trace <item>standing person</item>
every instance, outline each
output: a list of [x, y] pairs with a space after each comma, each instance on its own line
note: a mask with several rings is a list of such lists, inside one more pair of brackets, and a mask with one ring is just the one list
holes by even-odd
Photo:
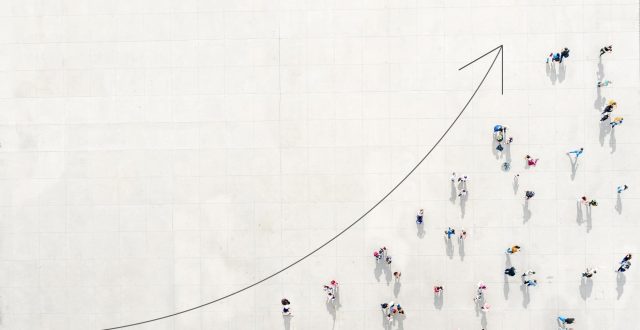
[[582, 273], [582, 277], [589, 278], [593, 277], [593, 275], [597, 273], [597, 269], [595, 268], [591, 268], [587, 267], [585, 271], [585, 272]]
[[439, 285], [441, 286], [434, 286], [433, 291], [434, 289], [434, 293], [437, 297], [438, 296], [442, 295], [444, 288], [443, 290], [443, 286]]
[[559, 62], [562, 63], [562, 62], [564, 58], [568, 58], [569, 56], [570, 51], [566, 46], [561, 52], [561, 57]]
[[610, 85], [611, 83], [612, 85], [612, 81], [608, 80], [603, 80], [605, 81], [599, 81], [597, 82], [597, 86], [598, 88], [602, 87], [606, 87]]
[[506, 253], [509, 254], [514, 254], [518, 252], [521, 248], [520, 246], [516, 245], [515, 245], [511, 247], [506, 250]]
[[420, 209], [417, 214], [416, 217], [416, 223], [418, 224], [422, 224], [423, 222], [424, 209]]
[[281, 299], [282, 309], [282, 314], [285, 316], [293, 316], [292, 313], [290, 305], [290, 301], [286, 298]]
[[526, 191], [525, 194], [525, 199], [528, 200], [534, 197], [535, 196], [535, 192], [533, 191]]
[[559, 316], [558, 319], [563, 325], [567, 324], [571, 324], [574, 323], [575, 319], [576, 318], [569, 318], [561, 316]]
[[447, 237], [447, 239], [451, 240], [451, 236], [455, 234], [455, 230], [450, 227], [444, 232]]
[[506, 269], [505, 269], [504, 273], [507, 275], [508, 275], [512, 277], [516, 275], [516, 269], [515, 267], [511, 267]]
[[530, 155], [526, 155], [525, 159], [526, 159], [528, 167], [529, 166], [536, 166], [539, 159], [533, 159]]
[[619, 194], [628, 189], [628, 187], [626, 184], [622, 186], [618, 186], [617, 189], [617, 193]]
[[611, 53], [612, 51], [612, 45], [607, 45], [609, 46], [604, 46], [604, 47], [600, 49], [600, 57], [606, 53]]
[[395, 279], [396, 282], [399, 282], [400, 280], [401, 274], [402, 276], [401, 272], [396, 271], [396, 272], [393, 273], [393, 275]]
[[577, 158], [583, 153], [584, 149], [584, 148], [581, 147], [581, 148], [574, 150], [568, 152], [567, 154], [569, 155], [574, 154], [577, 160]]
[[612, 128], [623, 123], [623, 117], [615, 117], [610, 123], [610, 124]]
[[461, 241], [466, 239], [467, 233], [463, 227], [460, 231], [458, 239]]

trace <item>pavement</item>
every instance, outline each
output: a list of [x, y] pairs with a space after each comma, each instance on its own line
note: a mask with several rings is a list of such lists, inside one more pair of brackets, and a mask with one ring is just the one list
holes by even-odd
[[[102, 329], [153, 319], [204, 304], [261, 280], [299, 260], [350, 225], [396, 185], [434, 145], [467, 102], [493, 62], [494, 52], [459, 72], [460, 67], [499, 45], [504, 45], [504, 92], [501, 96], [500, 58], [459, 120], [432, 153], [398, 189], [357, 224], [311, 256], [266, 281], [215, 304], [130, 329], [408, 329], [558, 329], [557, 315], [577, 318], [573, 329], [639, 329], [640, 269], [635, 264], [624, 275], [613, 272], [625, 253], [640, 254], [640, 165], [637, 111], [640, 105], [639, 9], [637, 0], [556, 0], [427, 1], [175, 0], [79, 1], [0, 0], [0, 329]], [[601, 108], [611, 98], [619, 104], [613, 116], [624, 116], [625, 122], [612, 130], [599, 122]], [[501, 155], [495, 150], [491, 131], [496, 124], [507, 125], [514, 142]], [[508, 279], [502, 272], [511, 264], [520, 272], [534, 268], [539, 286], [524, 289], [518, 276]], [[469, 176], [467, 199], [462, 204], [449, 180], [452, 171]], [[379, 305], [392, 300], [401, 304], [407, 314], [388, 325]], [[486, 283], [490, 312], [483, 313], [472, 302], [478, 281]], [[327, 305], [322, 286], [334, 279], [341, 283], [338, 304]], [[567, 46], [572, 51], [562, 66], [545, 64], [546, 56]], [[394, 261], [388, 268], [374, 262], [373, 251], [385, 245]], [[442, 238], [448, 226], [469, 233], [463, 244]], [[280, 298], [290, 299], [294, 317], [280, 315]], [[580, 281], [585, 267], [599, 267], [592, 281]], [[579, 147], [586, 149], [576, 164], [564, 153]], [[583, 194], [599, 203], [588, 210], [577, 201]], [[535, 168], [525, 168], [525, 154], [541, 159]], [[415, 212], [424, 207], [424, 227], [415, 225]], [[433, 297], [432, 286], [444, 285], [442, 300]], [[613, 80], [608, 88], [595, 89], [597, 79]], [[508, 257], [504, 249], [516, 244], [523, 250]], [[611, 44], [614, 51], [599, 58], [599, 48]], [[525, 204], [524, 190], [535, 190], [536, 196]], [[615, 189], [624, 183], [631, 188], [618, 196]], [[391, 279], [393, 271], [402, 271], [400, 283]], [[509, 158], [512, 166], [507, 172], [500, 165]]]

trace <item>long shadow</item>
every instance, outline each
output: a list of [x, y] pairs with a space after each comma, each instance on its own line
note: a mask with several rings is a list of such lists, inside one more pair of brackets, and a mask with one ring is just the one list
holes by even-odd
[[569, 158], [571, 167], [571, 180], [573, 181], [575, 178], [578, 167], [579, 167], [578, 162], [578, 157], [573, 157], [569, 154], [567, 154]]
[[290, 330], [291, 328], [291, 316], [289, 316], [283, 315], [283, 319], [284, 325], [285, 330]]
[[610, 128], [610, 138], [609, 143], [611, 150], [612, 155], [615, 151], [616, 151], [617, 147], [615, 132], [616, 131], [615, 128]]
[[[508, 277], [510, 277], [506, 274], [504, 274], [503, 297], [504, 296], [505, 299], [508, 299], [508, 297], [510, 289], [508, 281]], [[512, 267], [512, 265], [509, 254], [506, 254], [505, 265], [505, 269], [507, 269]]]
[[382, 311], [382, 323], [383, 329], [388, 330], [390, 330], [392, 327], [392, 322], [389, 322], [385, 313], [383, 309]]
[[335, 301], [332, 303], [331, 301], [327, 301], [325, 304], [327, 310], [330, 314], [331, 315], [334, 322], [335, 325], [336, 315], [336, 306], [334, 305]]
[[592, 207], [590, 206], [589, 205], [586, 209], [586, 228], [587, 232], [590, 232], [592, 228]]
[[512, 185], [514, 193], [516, 195], [519, 188], [519, 178], [518, 176], [514, 176]]
[[405, 315], [401, 314], [400, 314], [396, 316], [396, 320], [398, 325], [397, 329], [399, 330], [403, 330], [404, 328], [404, 327], [403, 323], [406, 317]]
[[500, 155], [500, 153], [497, 149], [497, 147], [499, 143], [496, 139], [495, 133], [494, 133], [491, 138], [492, 138], [492, 145], [491, 143], [492, 152], [495, 158], [498, 159], [499, 159]]
[[555, 68], [555, 66], [552, 61], [546, 63], [546, 73], [550, 80], [554, 86], [557, 80], [557, 74]]
[[526, 284], [522, 283], [520, 287], [521, 290], [523, 295], [523, 299], [522, 306], [525, 308], [527, 308], [530, 302], [530, 295], [528, 287], [527, 288]]
[[528, 200], [526, 198], [525, 201], [523, 205], [523, 223], [524, 223], [528, 222], [531, 218], [532, 213], [531, 212], [529, 208]]
[[617, 299], [619, 300], [622, 295], [624, 291], [624, 286], [626, 282], [626, 277], [624, 273], [618, 272], [617, 275], [616, 281], [617, 285], [616, 289], [617, 293]]
[[439, 310], [441, 310], [443, 306], [444, 297], [442, 292], [439, 294], [434, 294], [434, 307]]
[[582, 205], [580, 201], [576, 201], [576, 208], [577, 212], [576, 221], [580, 226], [584, 221], [583, 216]]
[[446, 252], [447, 256], [451, 259], [453, 259], [453, 245], [451, 239], [444, 237], [446, 248]]
[[599, 125], [600, 132], [599, 133], [599, 141], [601, 146], [605, 145], [604, 144], [604, 142], [605, 136], [611, 132], [611, 129], [610, 120], [606, 120], [599, 123]]
[[593, 286], [593, 282], [592, 279], [582, 277], [580, 286], [579, 287], [581, 296], [583, 300], [585, 300], [589, 297], [591, 296]]
[[393, 292], [395, 297], [397, 298], [400, 291], [401, 287], [402, 284], [398, 281], [397, 280], [394, 284]]
[[603, 64], [601, 58], [599, 58], [598, 66], [597, 79], [598, 81], [602, 81], [605, 75], [604, 70]]
[[451, 203], [455, 203], [455, 202], [457, 195], [457, 191], [455, 183], [452, 180], [451, 182], [450, 197], [449, 199]]
[[566, 66], [564, 63], [560, 63], [559, 66], [558, 78], [558, 82], [561, 83], [565, 80], [566, 76]]
[[511, 144], [505, 144], [504, 148], [505, 162], [510, 163], [512, 159], [511, 152], [510, 148]]
[[618, 192], [616, 202], [615, 209], [619, 215], [622, 211], [622, 203], [620, 194]]
[[384, 261], [380, 260], [382, 261], [376, 261], [376, 263], [374, 271], [374, 275], [377, 281], [380, 282], [380, 276], [382, 275], [383, 269], [383, 263]]
[[465, 240], [463, 239], [458, 239], [459, 245], [459, 254], [461, 261], [463, 261], [465, 256]]
[[383, 267], [383, 271], [385, 275], [385, 279], [388, 286], [391, 282], [392, 278], [392, 273], [389, 265], [385, 263], [385, 266]]
[[486, 312], [482, 313], [481, 320], [482, 329], [486, 329], [487, 327], [487, 322], [486, 313], [488, 312], [484, 311]]
[[469, 194], [467, 191], [467, 195], [462, 196], [461, 195], [460, 200], [461, 218], [464, 218], [466, 211], [466, 203], [468, 198], [468, 194]]
[[416, 222], [417, 230], [417, 237], [421, 239], [425, 236], [424, 224], [417, 224]]

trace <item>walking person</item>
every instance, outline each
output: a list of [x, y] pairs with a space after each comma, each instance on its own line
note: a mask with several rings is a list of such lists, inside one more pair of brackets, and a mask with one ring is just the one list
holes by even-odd
[[452, 174], [450, 178], [451, 183], [452, 182], [455, 182], [456, 180], [456, 173], [454, 172], [452, 172]]
[[622, 186], [618, 186], [617, 189], [617, 193], [619, 194], [628, 189], [628, 187], [626, 184]]
[[526, 155], [525, 160], [526, 158], [527, 164], [527, 165], [531, 167], [532, 166], [536, 166], [539, 159], [535, 158], [537, 159], [532, 158], [530, 155]]
[[423, 222], [424, 209], [420, 209], [417, 214], [416, 217], [416, 223], [418, 224], [422, 224]]
[[394, 276], [396, 282], [399, 282], [400, 280], [401, 274], [402, 276], [401, 272], [395, 271], [397, 272], [393, 272], [393, 276]]
[[439, 285], [441, 286], [435, 286], [433, 287], [434, 293], [434, 295], [438, 296], [442, 295], [444, 288], [443, 290], [443, 286]]
[[528, 200], [534, 197], [535, 196], [535, 192], [533, 191], [525, 191], [525, 199]]
[[533, 286], [537, 286], [537, 280], [533, 279], [533, 280], [528, 279], [523, 282], [523, 284], [524, 284], [528, 287]]
[[506, 253], [509, 254], [514, 254], [518, 252], [521, 248], [520, 246], [516, 245], [514, 245], [506, 250]]
[[625, 272], [629, 269], [631, 265], [630, 261], [625, 261], [627, 262], [623, 262], [616, 271], [617, 272]]
[[597, 272], [597, 269], [595, 268], [591, 268], [587, 267], [585, 271], [585, 272], [582, 273], [582, 277], [589, 278], [593, 277]]
[[612, 81], [608, 80], [603, 80], [605, 81], [599, 81], [597, 82], [597, 86], [598, 88], [603, 87], [608, 87], [611, 83], [612, 85]]
[[290, 305], [290, 301], [286, 298], [282, 298], [284, 299], [281, 299], [281, 305], [283, 306], [282, 311], [283, 316], [293, 316], [292, 313]]
[[632, 254], [628, 253], [630, 254], [625, 255], [620, 263], [622, 264], [623, 263], [630, 261], [632, 258]]
[[466, 239], [467, 233], [464, 229], [463, 227], [460, 231], [458, 238], [461, 242], [462, 241]]
[[504, 273], [507, 275], [508, 275], [512, 277], [516, 275], [516, 269], [515, 267], [511, 267], [506, 269], [505, 269]]
[[583, 152], [584, 150], [585, 149], [581, 147], [581, 148], [567, 152], [569, 153], [566, 154], [571, 155], [571, 154], [575, 155], [576, 160]]
[[559, 316], [558, 319], [562, 324], [564, 326], [566, 324], [573, 324], [575, 322], [575, 318], [569, 318], [561, 316]]
[[448, 239], [450, 240], [452, 235], [456, 234], [455, 233], [455, 230], [450, 227], [448, 229], [444, 231], [445, 234], [447, 238]]
[[459, 192], [458, 197], [465, 197], [467, 194], [467, 190], [463, 189]]
[[580, 199], [581, 204], [585, 205], [585, 206], [589, 205], [589, 202], [586, 196], [582, 196]]
[[610, 123], [610, 124], [612, 128], [623, 123], [623, 117], [615, 117]]
[[592, 206], [598, 206], [598, 204], [596, 200], [595, 199], [591, 199], [593, 200], [589, 201], [588, 205], [591, 207]]
[[335, 292], [333, 287], [331, 286], [325, 285], [324, 284], [323, 289], [327, 295], [327, 302], [331, 302], [331, 303], [335, 302]]
[[600, 55], [599, 55], [600, 57], [606, 53], [611, 53], [612, 51], [612, 45], [607, 45], [609, 46], [605, 46], [600, 49]]
[[617, 102], [614, 100], [609, 100], [607, 105], [605, 107], [602, 112], [602, 114], [609, 113], [611, 113], [616, 107], [617, 109]]
[[563, 59], [569, 57], [570, 50], [566, 47], [561, 51], [560, 56], [561, 54], [560, 63], [562, 63]]

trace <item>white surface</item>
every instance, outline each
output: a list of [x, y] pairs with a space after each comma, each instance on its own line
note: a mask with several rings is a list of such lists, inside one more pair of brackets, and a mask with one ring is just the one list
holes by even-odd
[[[262, 278], [307, 253], [352, 222], [392, 187], [425, 153], [465, 103], [489, 65], [489, 57], [460, 72], [456, 69], [499, 44], [505, 44], [505, 95], [499, 96], [499, 71], [495, 68], [463, 117], [423, 166], [376, 211], [326, 248], [276, 278], [216, 305], [133, 329], [384, 329], [379, 304], [393, 299], [404, 306], [407, 318], [392, 329], [480, 329], [483, 321], [472, 302], [477, 281], [485, 280], [492, 309], [486, 317], [487, 329], [556, 329], [557, 314], [576, 317], [575, 329], [639, 329], [640, 270], [635, 261], [621, 286], [613, 270], [625, 252], [638, 252], [640, 204], [638, 111], [639, 89], [638, 1], [598, 1], [467, 1], [204, 1], [188, 0], [65, 1], [0, 0], [0, 243], [0, 329], [96, 329], [145, 320], [207, 302]], [[603, 56], [601, 70], [613, 83], [601, 96], [617, 100], [625, 122], [612, 134], [601, 135], [595, 85], [599, 47], [613, 43], [614, 53]], [[515, 138], [511, 151], [514, 163], [511, 173], [503, 173], [491, 147], [491, 128], [497, 123], [509, 125]], [[518, 270], [537, 269], [540, 285], [523, 294], [517, 277], [504, 283], [505, 248], [518, 243], [524, 250], [510, 258]], [[396, 288], [386, 273], [377, 278], [372, 251], [385, 244], [394, 258], [392, 270], [403, 271], [402, 285]], [[452, 170], [471, 176], [464, 218], [459, 203], [450, 202], [449, 176]], [[565, 46], [572, 50], [563, 75], [554, 77], [545, 72], [544, 56]], [[326, 306], [322, 285], [333, 279], [339, 280], [341, 307], [333, 318]], [[469, 231], [463, 255], [456, 241], [449, 256], [441, 233], [449, 225]], [[576, 209], [577, 198], [584, 194], [599, 201], [590, 218]], [[586, 147], [574, 178], [565, 152], [579, 146]], [[580, 273], [587, 266], [599, 266], [592, 288], [580, 288]], [[295, 317], [287, 325], [279, 311], [282, 296], [291, 299]], [[419, 239], [413, 217], [420, 206], [425, 209], [425, 236]], [[435, 308], [431, 288], [438, 282], [446, 287], [442, 309]], [[523, 222], [523, 193], [531, 188], [537, 194], [530, 204], [531, 218]], [[525, 153], [541, 158], [538, 168], [523, 170]], [[623, 194], [617, 212], [615, 186], [626, 183], [632, 188]], [[520, 189], [514, 194], [512, 175], [521, 172]]]

